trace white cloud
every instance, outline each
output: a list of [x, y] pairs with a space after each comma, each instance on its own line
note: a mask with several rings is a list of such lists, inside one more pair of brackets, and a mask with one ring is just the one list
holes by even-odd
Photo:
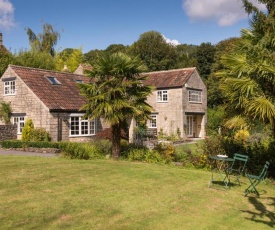
[[[243, 7], [241, 0], [183, 0], [182, 5], [184, 10], [189, 18], [194, 21], [211, 20], [217, 21], [218, 25], [223, 26], [229, 26], [234, 24], [243, 19], [248, 17], [248, 16]], [[251, 0], [254, 4], [262, 10], [265, 9], [264, 5], [257, 3], [257, 0]]]
[[175, 46], [180, 45], [180, 42], [176, 40], [171, 40], [167, 38], [163, 35], [162, 35], [166, 42], [167, 43], [171, 44]]
[[0, 0], [0, 28], [9, 29], [14, 26], [15, 26], [14, 17], [14, 8], [12, 4], [9, 0]]

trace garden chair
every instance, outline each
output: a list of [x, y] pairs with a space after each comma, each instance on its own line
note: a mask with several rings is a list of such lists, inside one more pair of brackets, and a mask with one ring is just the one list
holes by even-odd
[[239, 179], [241, 175], [242, 175], [244, 171], [249, 157], [246, 155], [241, 154], [237, 153], [234, 154], [234, 155], [232, 164], [226, 170], [225, 168], [226, 178], [225, 176], [224, 181], [227, 177], [227, 179], [231, 176], [229, 175], [234, 175], [236, 179], [236, 183], [237, 181], [240, 186], [240, 181]]
[[266, 178], [268, 168], [270, 164], [267, 160], [260, 175], [245, 174], [245, 176], [249, 179], [250, 183], [250, 186], [246, 189], [245, 190], [245, 196], [246, 196], [250, 193], [255, 193], [258, 197], [260, 196], [259, 193], [256, 188], [257, 185]]

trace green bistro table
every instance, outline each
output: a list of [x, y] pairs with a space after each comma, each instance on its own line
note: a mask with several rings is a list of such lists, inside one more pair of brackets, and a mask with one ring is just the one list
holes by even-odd
[[[209, 187], [213, 184], [214, 178], [214, 174], [216, 174], [224, 184], [226, 188], [229, 186], [230, 180], [230, 174], [226, 173], [225, 169], [228, 163], [233, 161], [235, 159], [231, 158], [230, 158], [224, 155], [218, 155], [216, 156], [209, 156], [209, 158], [212, 162], [213, 160], [213, 168], [211, 165], [211, 176], [208, 188]], [[216, 179], [215, 181], [217, 181]]]

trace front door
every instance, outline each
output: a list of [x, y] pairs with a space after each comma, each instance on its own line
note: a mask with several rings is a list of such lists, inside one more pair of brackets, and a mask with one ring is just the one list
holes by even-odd
[[187, 131], [186, 135], [189, 137], [193, 137], [193, 118], [195, 118], [191, 115], [187, 115], [187, 128], [186, 132]]

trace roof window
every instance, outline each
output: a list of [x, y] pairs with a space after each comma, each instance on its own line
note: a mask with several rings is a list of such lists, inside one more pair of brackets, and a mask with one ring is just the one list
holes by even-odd
[[50, 84], [56, 85], [60, 85], [61, 84], [55, 77], [51, 76], [47, 76], [47, 79], [52, 83]]

